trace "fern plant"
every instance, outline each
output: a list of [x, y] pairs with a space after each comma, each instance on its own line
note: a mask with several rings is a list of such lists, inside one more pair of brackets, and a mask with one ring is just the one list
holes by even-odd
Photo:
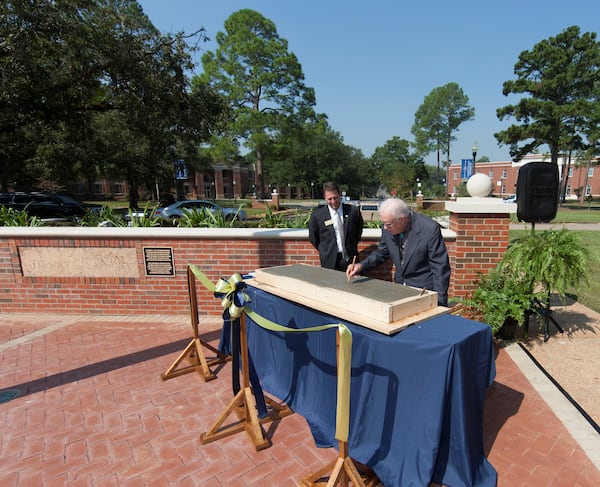
[[476, 289], [470, 298], [463, 301], [466, 316], [481, 321], [490, 325], [494, 336], [499, 333], [503, 326], [507, 323], [514, 323], [520, 326], [524, 324], [527, 314], [532, 308], [532, 303], [539, 297], [529, 280], [511, 276], [501, 270], [499, 265], [478, 279]]
[[576, 286], [581, 282], [585, 283], [588, 279], [588, 268], [589, 254], [587, 250], [582, 244], [578, 235], [564, 228], [560, 230], [549, 230], [541, 232], [532, 231], [528, 234], [522, 236], [509, 246], [500, 264], [500, 270], [508, 275], [528, 280], [535, 286], [539, 286], [547, 297], [552, 293], [557, 293], [560, 299], [564, 301], [566, 290], [569, 286]]
[[470, 298], [463, 300], [467, 314], [491, 325], [494, 336], [509, 321], [522, 326], [530, 313], [543, 311], [535, 303], [543, 302], [548, 310], [551, 293], [555, 293], [564, 301], [567, 288], [588, 280], [588, 250], [583, 247], [577, 234], [562, 229], [545, 231], [537, 233], [533, 230], [529, 233], [519, 238], [509, 246], [502, 259], [494, 269], [478, 279], [476, 289]]

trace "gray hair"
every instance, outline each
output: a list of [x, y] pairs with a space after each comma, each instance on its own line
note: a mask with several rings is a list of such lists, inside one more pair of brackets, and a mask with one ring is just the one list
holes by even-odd
[[401, 218], [407, 216], [410, 212], [409, 208], [405, 202], [401, 199], [397, 198], [390, 198], [382, 202], [379, 208], [379, 215], [385, 214], [395, 219]]

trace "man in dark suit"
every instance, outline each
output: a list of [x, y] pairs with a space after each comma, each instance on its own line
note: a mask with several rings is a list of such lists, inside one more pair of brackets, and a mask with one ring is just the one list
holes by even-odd
[[449, 281], [451, 272], [448, 255], [439, 224], [425, 215], [411, 211], [403, 200], [395, 198], [390, 198], [381, 204], [379, 211], [383, 229], [381, 238], [377, 249], [361, 262], [349, 267], [346, 272], [349, 278], [368, 271], [381, 264], [391, 257], [395, 267], [394, 282], [420, 288], [425, 288], [438, 293], [438, 305], [447, 306]]
[[359, 208], [349, 204], [341, 203], [339, 187], [333, 182], [326, 182], [323, 186], [323, 195], [327, 205], [320, 206], [314, 210], [309, 221], [309, 241], [319, 253], [321, 266], [326, 268], [345, 271], [349, 264], [358, 254], [358, 244], [362, 235], [363, 225], [363, 219]]

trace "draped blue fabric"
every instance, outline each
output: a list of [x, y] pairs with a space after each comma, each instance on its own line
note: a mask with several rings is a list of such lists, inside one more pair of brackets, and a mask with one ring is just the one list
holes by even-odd
[[[483, 454], [483, 411], [485, 390], [495, 379], [494, 352], [490, 326], [455, 316], [441, 315], [422, 323], [411, 326], [390, 337], [347, 322], [353, 336], [349, 450], [350, 457], [371, 466], [386, 487], [428, 486], [431, 480], [449, 486], [496, 487], [497, 473]], [[335, 330], [307, 334], [268, 332], [248, 319], [248, 348], [259, 378], [265, 391], [284, 401], [307, 420], [317, 447], [335, 447], [336, 375]], [[285, 326], [299, 328], [339, 322], [339, 319], [249, 286], [247, 292], [251, 299], [249, 307], [265, 318]]]

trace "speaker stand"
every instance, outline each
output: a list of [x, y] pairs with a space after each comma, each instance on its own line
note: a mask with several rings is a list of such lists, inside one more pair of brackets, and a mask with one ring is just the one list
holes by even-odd
[[[531, 314], [536, 311], [544, 320], [543, 324], [544, 342], [547, 342], [549, 338], [549, 325], [551, 321], [559, 332], [563, 335], [564, 330], [553, 317], [550, 302], [550, 290], [548, 290], [546, 296], [546, 300], [545, 304], [542, 303], [536, 298], [532, 304], [533, 309], [526, 313], [525, 322], [525, 330], [528, 331], [529, 318]], [[532, 235], [535, 230], [535, 222], [531, 222], [532, 228]]]
[[559, 332], [563, 335], [564, 330], [553, 317], [550, 305], [550, 293], [548, 292], [545, 305], [536, 298], [532, 304], [532, 309], [526, 313], [524, 326], [526, 331], [528, 330], [529, 322], [529, 317], [535, 312], [537, 312], [539, 316], [543, 318], [543, 326], [544, 342], [547, 342], [549, 338], [549, 326], [551, 321]]

